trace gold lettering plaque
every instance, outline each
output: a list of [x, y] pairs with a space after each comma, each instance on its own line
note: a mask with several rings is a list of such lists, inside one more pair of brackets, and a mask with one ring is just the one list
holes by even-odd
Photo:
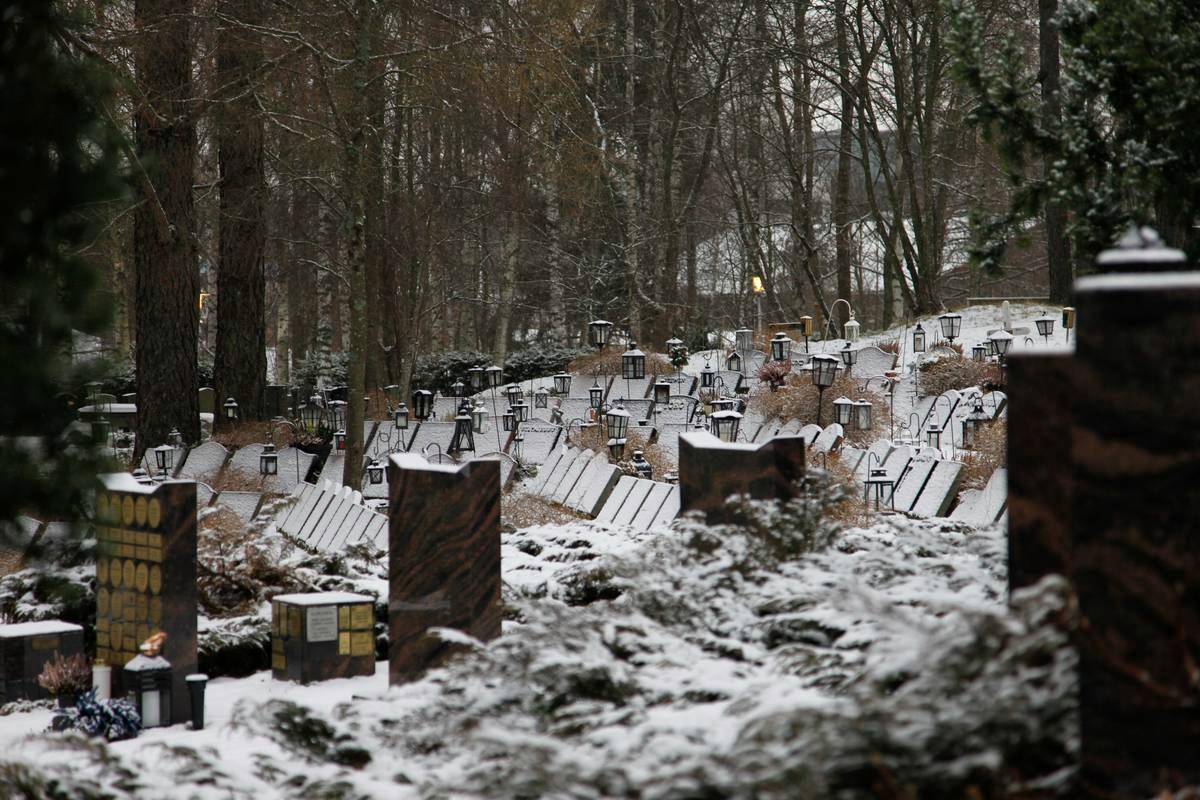
[[139, 592], [146, 592], [149, 580], [149, 569], [145, 563], [137, 564], [135, 578], [135, 584]]
[[339, 632], [338, 645], [338, 651], [339, 655], [350, 655], [351, 651], [351, 633], [347, 631]]
[[135, 518], [137, 525], [144, 526], [147, 520], [148, 506], [146, 497], [142, 496], [137, 498], [135, 505]]
[[125, 560], [122, 566], [122, 581], [125, 586], [131, 588], [135, 585], [136, 575], [136, 567], [133, 560]]
[[31, 648], [35, 651], [54, 650], [60, 648], [60, 636], [56, 635], [44, 635], [42, 636], [34, 636], [31, 640]]
[[122, 514], [121, 520], [123, 525], [128, 526], [133, 524], [135, 516], [134, 500], [131, 495], [124, 495], [121, 506]]
[[110, 598], [109, 591], [105, 588], [102, 587], [97, 590], [96, 596], [97, 610], [99, 615], [103, 615], [108, 614]]
[[136, 606], [137, 612], [136, 617], [139, 622], [149, 622], [148, 596], [140, 594], [136, 596]]
[[157, 528], [161, 520], [161, 504], [158, 498], [154, 498], [150, 500], [148, 511], [148, 523], [151, 528]]
[[284, 654], [273, 654], [272, 659], [272, 669], [281, 671], [286, 670], [286, 660]]
[[353, 632], [351, 635], [351, 655], [356, 657], [371, 655], [374, 653], [374, 636], [369, 632]]
[[101, 557], [97, 559], [97, 583], [101, 585], [108, 583], [109, 573], [109, 564], [106, 558]]
[[149, 585], [151, 593], [156, 595], [160, 593], [162, 586], [162, 575], [161, 568], [156, 565], [152, 565], [149, 571]]
[[303, 617], [301, 609], [296, 607], [289, 607], [288, 632], [288, 636], [294, 638], [299, 638], [302, 636], [303, 624]]
[[350, 627], [354, 629], [373, 629], [374, 622], [374, 618], [372, 606], [367, 604], [358, 604], [351, 607], [351, 623]]
[[121, 619], [124, 600], [124, 593], [119, 591], [111, 593], [110, 604], [111, 614], [114, 619]]
[[350, 628], [350, 606], [340, 606], [338, 610], [338, 626], [339, 630], [345, 630]]

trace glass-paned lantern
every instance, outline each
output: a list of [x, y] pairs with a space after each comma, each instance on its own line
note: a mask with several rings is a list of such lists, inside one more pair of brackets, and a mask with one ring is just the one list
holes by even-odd
[[629, 426], [630, 419], [630, 415], [621, 404], [618, 404], [606, 413], [605, 418], [610, 438], [624, 439]]
[[1045, 316], [1035, 320], [1035, 324], [1040, 335], [1047, 339], [1053, 334], [1055, 318], [1051, 316]]
[[926, 429], [926, 440], [928, 445], [936, 449], [940, 449], [941, 428], [936, 422], [932, 422]]
[[1003, 330], [997, 330], [988, 336], [991, 342], [995, 353], [1002, 358], [1006, 355], [1011, 345], [1013, 339], [1013, 335]]
[[320, 427], [323, 420], [324, 411], [320, 395], [314, 394], [309, 399], [307, 403], [301, 405], [299, 412], [300, 421], [305, 430], [311, 433], [317, 431]]
[[735, 349], [741, 352], [747, 352], [754, 349], [753, 342], [753, 330], [746, 328], [742, 328], [735, 331]]
[[743, 360], [739, 353], [735, 350], [729, 354], [726, 360], [726, 368], [731, 371], [735, 372], [739, 372], [742, 370]]
[[594, 381], [594, 385], [589, 388], [589, 404], [591, 409], [599, 409], [603, 403], [603, 388], [598, 383]]
[[225, 418], [230, 421], [234, 421], [238, 419], [239, 415], [239, 404], [231, 397], [224, 402], [223, 406]]
[[807, 338], [812, 336], [813, 328], [813, 317], [804, 314], [799, 321], [802, 335]]
[[972, 359], [977, 362], [982, 362], [986, 360], [990, 353], [990, 348], [988, 345], [981, 343], [977, 343], [972, 348]]
[[412, 395], [412, 415], [419, 421], [423, 421], [428, 420], [432, 413], [434, 402], [434, 395], [432, 391], [424, 389], [416, 389]]
[[626, 441], [624, 438], [610, 438], [607, 443], [611, 456], [613, 460], [620, 461], [623, 457]]
[[654, 384], [654, 402], [658, 405], [665, 405], [669, 404], [672, 386], [669, 382], [660, 380]]
[[912, 334], [912, 349], [914, 353], [924, 353], [926, 350], [926, 335], [923, 326], [917, 322]]
[[812, 369], [812, 376], [813, 384], [820, 388], [827, 388], [833, 384], [839, 366], [837, 357], [826, 354], [818, 354], [813, 356], [810, 362]]
[[[669, 355], [684, 344], [683, 341], [676, 337], [672, 337], [665, 342], [666, 348], [665, 352]], [[635, 451], [636, 453], [641, 451]]]
[[735, 442], [742, 417], [740, 413], [731, 409], [724, 409], [713, 413], [711, 420], [712, 431], [722, 442]]
[[530, 413], [530, 406], [524, 401], [519, 399], [512, 407], [516, 420], [519, 423], [525, 422], [529, 419]]
[[770, 343], [772, 359], [776, 361], [786, 361], [790, 359], [792, 340], [780, 331], [772, 339]]
[[982, 397], [977, 397], [972, 412], [962, 420], [962, 446], [966, 449], [974, 449], [976, 437], [980, 427], [990, 422], [991, 418], [984, 409]]
[[450, 386], [451, 396], [455, 398], [461, 398], [466, 396], [466, 385], [461, 381], [457, 381]]
[[345, 429], [339, 429], [334, 434], [334, 446], [336, 452], [344, 452], [346, 448], [346, 439], [347, 437]]
[[390, 406], [394, 406], [400, 401], [400, 386], [397, 384], [391, 384], [384, 387], [383, 388], [387, 402]]
[[174, 452], [174, 448], [166, 443], [154, 448], [154, 454], [157, 468], [160, 473], [164, 473], [170, 470], [173, 466]]
[[367, 468], [368, 480], [371, 485], [382, 485], [384, 476], [384, 466], [377, 460], [372, 460]]
[[143, 728], [171, 726], [173, 720], [171, 699], [172, 681], [172, 665], [158, 652], [165, 634], [158, 633], [140, 646], [142, 652], [127, 663], [123, 670], [124, 685], [129, 694], [129, 699], [136, 708], [141, 719]]
[[601, 349], [607, 345], [613, 328], [613, 323], [601, 319], [597, 319], [589, 323], [588, 328], [588, 341], [591, 346]]
[[865, 483], [868, 498], [873, 497], [877, 511], [886, 499], [889, 507], [893, 507], [894, 487], [894, 481], [888, 477], [886, 470], [880, 467], [870, 469], [868, 478]]
[[712, 388], [714, 384], [716, 373], [711, 367], [707, 361], [700, 374], [700, 384], [701, 388]]
[[482, 367], [477, 366], [467, 369], [468, 381], [473, 392], [478, 392], [484, 388], [485, 380], [485, 372]]
[[1066, 330], [1070, 330], [1075, 327], [1076, 311], [1074, 307], [1063, 307], [1062, 312], [1062, 327]]
[[473, 418], [465, 403], [460, 409], [455, 418], [455, 427], [449, 447], [447, 452], [458, 453], [469, 451], [474, 453]]
[[406, 430], [409, 426], [409, 410], [406, 404], [402, 402], [393, 410], [393, 416], [394, 426], [396, 430]]
[[636, 342], [631, 342], [629, 350], [625, 351], [622, 355], [622, 377], [627, 380], [639, 380], [645, 378], [645, 368], [646, 358], [645, 353], [636, 348]]
[[544, 387], [539, 387], [534, 393], [534, 408], [548, 408], [549, 390]]
[[840, 352], [840, 356], [844, 366], [848, 369], [854, 366], [857, 360], [858, 351], [852, 348], [848, 341]]
[[872, 404], [868, 401], [864, 399], [859, 399], [853, 403], [853, 414], [855, 425], [858, 429], [863, 431], [870, 430], [872, 426]]
[[503, 370], [500, 366], [492, 365], [484, 370], [488, 387], [493, 389], [497, 388], [501, 385], [503, 376]]
[[639, 449], [634, 449], [631, 462], [637, 477], [645, 479], [652, 479], [653, 472], [651, 464], [645, 459], [643, 451]]
[[943, 337], [953, 342], [960, 335], [962, 319], [961, 314], [955, 313], [947, 313], [939, 316], [939, 322]]
[[844, 337], [848, 343], [854, 342], [858, 341], [860, 333], [861, 325], [856, 319], [854, 314], [851, 310], [848, 321], [844, 324]]
[[834, 400], [832, 404], [834, 412], [834, 421], [843, 426], [849, 426], [851, 421], [854, 403], [848, 398], [843, 396]]
[[721, 397], [714, 399], [711, 403], [712, 409], [712, 413], [728, 410], [734, 410], [735, 402], [732, 398]]
[[572, 377], [569, 373], [561, 372], [553, 376], [554, 389], [554, 393], [559, 396], [565, 397], [569, 394], [572, 382]]
[[346, 428], [346, 401], [338, 400], [331, 400], [329, 403], [329, 425], [336, 430]]
[[502, 416], [503, 431], [510, 432], [516, 429], [516, 420], [515, 413], [512, 407], [509, 407]]
[[278, 455], [273, 444], [268, 443], [263, 446], [259, 461], [260, 474], [266, 476], [278, 474]]
[[91, 429], [93, 442], [100, 444], [106, 444], [108, 440], [111, 429], [111, 425], [108, 419], [104, 417], [97, 417], [91, 421]]
[[510, 405], [514, 405], [519, 401], [523, 399], [523, 392], [521, 386], [516, 383], [510, 383], [505, 389], [505, 393], [507, 400]]
[[183, 446], [183, 436], [177, 428], [172, 428], [167, 437], [167, 444], [171, 445], [174, 448], [179, 448]]
[[473, 425], [473, 429], [475, 433], [482, 433], [486, 431], [487, 421], [488, 416], [486, 408], [481, 399], [475, 405], [471, 412]]

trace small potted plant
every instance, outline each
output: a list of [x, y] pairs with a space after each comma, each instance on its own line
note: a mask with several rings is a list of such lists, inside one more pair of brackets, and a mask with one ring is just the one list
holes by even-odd
[[91, 689], [92, 667], [90, 660], [82, 653], [64, 658], [60, 653], [55, 652], [54, 656], [45, 664], [37, 682], [52, 695], [56, 697], [60, 707], [64, 708], [74, 705], [79, 694]]

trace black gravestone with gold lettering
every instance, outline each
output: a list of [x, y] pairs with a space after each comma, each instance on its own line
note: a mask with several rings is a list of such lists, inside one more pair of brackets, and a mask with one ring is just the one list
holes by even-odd
[[36, 622], [0, 625], [0, 704], [20, 699], [42, 699], [50, 695], [37, 681], [45, 665], [56, 653], [69, 657], [83, 652], [83, 630], [81, 626], [57, 620], [47, 620]]
[[279, 595], [272, 599], [272, 674], [275, 679], [308, 682], [374, 674], [375, 662], [374, 606], [372, 598], [366, 595], [343, 592], [318, 592]]
[[167, 635], [162, 654], [173, 667], [172, 708], [185, 709], [189, 704], [185, 676], [197, 671], [196, 512], [196, 485], [194, 481], [170, 481], [154, 485], [141, 485], [129, 474], [101, 475], [96, 501], [96, 552], [97, 656], [113, 666], [113, 696], [123, 695], [122, 667], [138, 654], [139, 645], [157, 631]]

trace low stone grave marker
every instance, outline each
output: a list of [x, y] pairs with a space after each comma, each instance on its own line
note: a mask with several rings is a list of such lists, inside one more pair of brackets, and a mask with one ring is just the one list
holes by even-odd
[[939, 461], [929, 453], [923, 454], [918, 453], [909, 460], [906, 468], [901, 474], [900, 482], [895, 486], [894, 501], [894, 506], [897, 511], [911, 512]]
[[963, 464], [952, 461], [938, 460], [927, 480], [911, 511], [917, 517], [940, 517], [947, 513], [957, 495]]
[[338, 678], [373, 675], [375, 670], [374, 604], [370, 596], [345, 592], [316, 592], [278, 595], [272, 599], [272, 675], [274, 679], [308, 683]]
[[501, 633], [500, 506], [500, 470], [497, 461], [475, 460], [457, 465], [431, 464], [415, 454], [399, 454], [389, 458], [390, 510], [389, 575], [390, 683], [397, 684], [416, 679], [453, 652], [454, 645], [426, 633], [431, 628], [452, 628], [483, 642], [496, 637]]
[[81, 626], [58, 620], [0, 625], [0, 704], [22, 699], [35, 700], [47, 698], [50, 693], [38, 683], [38, 677], [46, 664], [57, 654], [68, 657], [83, 653], [83, 630]]
[[214, 414], [216, 406], [214, 389], [207, 387], [203, 387], [198, 390], [198, 397], [199, 413], [204, 414]]
[[698, 431], [681, 435], [679, 461], [680, 473], [681, 511], [701, 511], [710, 523], [730, 521], [734, 515], [726, 500], [732, 494], [745, 494], [755, 499], [789, 499], [795, 495], [797, 481], [804, 476], [806, 446], [803, 438], [796, 436], [775, 437], [760, 445], [724, 443], [708, 432]]

